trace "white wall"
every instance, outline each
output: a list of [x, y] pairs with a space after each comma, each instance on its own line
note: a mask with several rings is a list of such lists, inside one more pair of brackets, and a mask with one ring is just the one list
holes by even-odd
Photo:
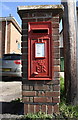
[[[21, 53], [21, 34], [19, 32], [11, 22], [11, 35], [10, 48], [10, 53]], [[20, 49], [18, 49], [18, 44], [20, 44]]]

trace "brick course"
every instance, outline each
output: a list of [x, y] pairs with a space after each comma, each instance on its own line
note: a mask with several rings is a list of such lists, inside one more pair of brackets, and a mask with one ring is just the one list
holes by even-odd
[[22, 95], [25, 96], [36, 96], [36, 91], [23, 91]]

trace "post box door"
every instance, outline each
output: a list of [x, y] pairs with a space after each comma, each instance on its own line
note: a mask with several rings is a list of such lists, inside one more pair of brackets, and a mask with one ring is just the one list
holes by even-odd
[[28, 48], [28, 57], [29, 55], [28, 60], [28, 79], [31, 80], [51, 80], [52, 78], [52, 46], [51, 48], [52, 44], [51, 40], [50, 35], [45, 35], [47, 31], [48, 33], [48, 28], [44, 29], [46, 28], [44, 26], [43, 29], [39, 28], [41, 29], [37, 28], [39, 29], [36, 28], [36, 31], [34, 28], [35, 33], [37, 33], [37, 36], [36, 34], [32, 36], [32, 34], [29, 35]]

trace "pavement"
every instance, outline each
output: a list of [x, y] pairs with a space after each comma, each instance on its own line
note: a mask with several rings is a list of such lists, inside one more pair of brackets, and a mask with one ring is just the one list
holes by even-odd
[[17, 81], [19, 82], [15, 81], [9, 82], [4, 82], [0, 81], [0, 102], [11, 102], [11, 101], [19, 98], [22, 99], [22, 82]]
[[0, 117], [3, 117], [1, 116], [5, 117], [5, 113], [7, 117], [9, 113], [10, 117], [12, 114], [17, 115], [21, 115], [25, 112], [23, 111], [24, 109], [24, 104], [20, 101], [18, 101], [18, 99], [21, 100], [22, 98], [22, 82], [20, 81], [9, 81], [11, 82], [5, 81], [7, 82], [0, 81]]

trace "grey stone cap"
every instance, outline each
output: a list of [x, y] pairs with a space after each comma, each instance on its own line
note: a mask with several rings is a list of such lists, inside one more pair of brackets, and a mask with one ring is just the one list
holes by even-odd
[[18, 6], [17, 8], [18, 12], [20, 10], [31, 10], [44, 9], [58, 9], [56, 10], [61, 9], [63, 12], [64, 8], [63, 5], [33, 5], [31, 6]]

